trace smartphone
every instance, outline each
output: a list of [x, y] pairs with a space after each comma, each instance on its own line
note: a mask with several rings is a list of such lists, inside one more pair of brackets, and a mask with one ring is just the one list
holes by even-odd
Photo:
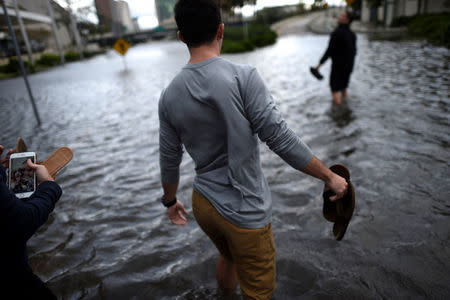
[[22, 153], [15, 153], [11, 154], [10, 158], [9, 169], [9, 189], [19, 198], [28, 198], [33, 194], [36, 189], [36, 175], [34, 170], [28, 167], [27, 160], [30, 159], [34, 164], [36, 161], [36, 156], [35, 152], [24, 152]]

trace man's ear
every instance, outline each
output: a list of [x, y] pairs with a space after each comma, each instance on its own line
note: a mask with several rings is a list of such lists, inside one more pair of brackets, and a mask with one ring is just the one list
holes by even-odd
[[219, 26], [218, 31], [217, 29], [217, 34], [216, 36], [218, 40], [223, 39], [224, 35], [224, 28], [225, 26], [222, 22]]
[[180, 31], [177, 32], [177, 33], [179, 40], [186, 44], [185, 40], [184, 40], [183, 36], [182, 36]]

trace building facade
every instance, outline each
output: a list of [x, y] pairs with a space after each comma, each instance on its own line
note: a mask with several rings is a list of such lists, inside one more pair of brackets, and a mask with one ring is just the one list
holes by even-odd
[[[53, 33], [47, 4], [47, 0], [16, 0], [19, 9], [19, 13], [23, 22], [26, 31], [31, 44], [40, 46], [34, 47], [34, 52], [38, 52], [44, 49], [49, 51], [56, 52], [57, 48], [55, 38]], [[54, 1], [50, 0], [50, 4], [53, 9], [57, 30], [57, 34], [62, 47], [65, 49], [70, 48], [75, 42], [75, 38], [71, 30], [70, 13]], [[5, 1], [16, 35], [19, 41], [24, 41], [20, 30], [12, 1]], [[6, 27], [1, 27], [0, 31], [8, 32]], [[1, 9], [0, 18], [4, 18], [3, 13]]]
[[393, 20], [397, 17], [407, 16], [411, 16], [419, 14], [428, 14], [448, 12], [450, 11], [450, 0], [383, 0], [375, 1], [363, 0], [361, 8], [361, 22], [374, 22], [381, 23], [387, 26], [391, 25]]

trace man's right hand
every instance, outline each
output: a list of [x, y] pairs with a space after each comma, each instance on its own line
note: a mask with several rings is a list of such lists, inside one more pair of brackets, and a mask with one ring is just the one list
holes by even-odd
[[176, 204], [170, 206], [167, 210], [168, 215], [173, 224], [178, 225], [185, 225], [187, 221], [183, 213], [187, 216], [187, 212], [181, 202], [177, 200]]
[[347, 193], [348, 185], [347, 181], [342, 177], [334, 173], [333, 172], [333, 176], [331, 176], [330, 180], [326, 182], [326, 188], [331, 189], [336, 195], [333, 196], [329, 198], [331, 201], [335, 201], [341, 198]]
[[322, 180], [325, 184], [326, 189], [330, 189], [336, 194], [330, 198], [331, 201], [335, 201], [341, 198], [345, 195], [347, 191], [348, 185], [347, 181], [342, 177], [338, 175], [333, 172], [322, 163], [317, 157], [313, 156], [312, 161], [311, 159], [310, 163], [301, 171], [307, 174]]

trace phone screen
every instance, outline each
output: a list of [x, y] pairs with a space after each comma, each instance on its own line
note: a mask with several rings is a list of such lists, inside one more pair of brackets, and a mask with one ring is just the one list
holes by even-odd
[[26, 156], [22, 157], [11, 158], [10, 165], [10, 175], [9, 186], [11, 191], [22, 196], [30, 196], [35, 190], [35, 171], [27, 166], [27, 160], [30, 159], [35, 164], [35, 160], [34, 156]]

